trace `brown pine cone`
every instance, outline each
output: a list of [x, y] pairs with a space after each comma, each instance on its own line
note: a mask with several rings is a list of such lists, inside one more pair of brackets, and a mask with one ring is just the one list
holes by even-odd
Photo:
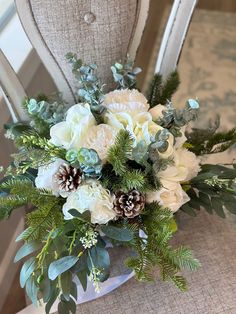
[[68, 164], [62, 164], [55, 175], [55, 179], [58, 184], [60, 189], [66, 192], [71, 192], [76, 190], [80, 184], [82, 180], [82, 171], [79, 169], [75, 168]]
[[130, 192], [126, 193], [120, 191], [115, 194], [114, 209], [118, 217], [122, 217], [133, 218], [139, 215], [144, 208], [145, 204], [145, 198], [143, 194], [136, 190], [131, 190]]

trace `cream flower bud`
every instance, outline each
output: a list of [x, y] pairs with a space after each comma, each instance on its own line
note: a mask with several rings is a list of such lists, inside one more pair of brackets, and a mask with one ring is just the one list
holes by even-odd
[[176, 212], [183, 204], [187, 203], [190, 199], [179, 183], [166, 180], [162, 180], [161, 182], [163, 186], [159, 191], [154, 191], [146, 194], [146, 202], [149, 203], [156, 201], [157, 202], [162, 206], [169, 209], [173, 212]]
[[76, 209], [80, 214], [88, 210], [91, 212], [91, 222], [95, 224], [95, 223], [100, 224], [105, 224], [109, 221], [115, 218], [116, 214], [113, 210], [113, 201], [114, 197], [108, 191], [104, 189], [100, 183], [96, 180], [88, 180], [82, 185], [74, 192], [69, 195], [66, 202], [63, 206], [63, 210], [64, 216], [66, 220], [73, 219], [73, 216], [69, 212], [70, 209]]
[[184, 148], [180, 148], [180, 149], [174, 151], [174, 165], [169, 166], [166, 170], [159, 172], [159, 177], [173, 182], [182, 182], [190, 180], [195, 177], [196, 177], [198, 173], [200, 170], [199, 161], [194, 153], [191, 152]]
[[44, 166], [39, 167], [37, 176], [35, 180], [35, 184], [37, 188], [41, 189], [45, 189], [51, 191], [54, 195], [59, 196], [60, 192], [59, 184], [57, 183], [55, 179], [55, 175], [60, 167], [62, 165], [67, 163], [63, 159], [59, 159], [59, 158], [54, 161]]
[[90, 109], [89, 104], [78, 104], [71, 107], [67, 112], [66, 121], [61, 122], [51, 127], [50, 131], [51, 141], [54, 145], [63, 147], [66, 149], [78, 149], [81, 147], [81, 143], [85, 135], [91, 126], [96, 125], [96, 121]]
[[114, 113], [125, 112], [131, 114], [135, 114], [148, 111], [149, 107], [147, 100], [144, 95], [137, 90], [135, 89], [131, 90], [127, 89], [123, 89], [121, 90], [116, 90], [109, 93], [105, 95], [103, 102], [103, 104], [110, 112]]
[[116, 136], [118, 132], [119, 131], [115, 128], [105, 124], [99, 124], [101, 125], [92, 126], [88, 131], [85, 136], [83, 141], [82, 142], [82, 146], [86, 148], [94, 149], [98, 154], [102, 162], [106, 162], [107, 154], [109, 149], [113, 144], [114, 146]]

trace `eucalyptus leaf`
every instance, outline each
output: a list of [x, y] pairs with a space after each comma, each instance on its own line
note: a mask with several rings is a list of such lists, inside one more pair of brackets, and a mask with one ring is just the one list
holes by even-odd
[[77, 293], [77, 287], [76, 283], [72, 281], [71, 288], [71, 295], [76, 301], [78, 296]]
[[67, 271], [67, 272], [62, 273], [60, 277], [61, 287], [63, 295], [68, 302], [70, 299], [70, 295], [72, 283], [72, 276], [71, 272]]
[[36, 241], [30, 241], [32, 242], [25, 243], [18, 251], [15, 257], [14, 262], [17, 262], [28, 255], [38, 250], [42, 245], [43, 244]]
[[88, 266], [90, 270], [93, 268], [93, 264], [96, 268], [101, 269], [108, 269], [110, 266], [110, 259], [108, 251], [104, 248], [98, 247], [94, 247], [90, 250], [90, 254], [92, 259], [92, 264], [89, 256], [88, 259]]
[[87, 272], [88, 271], [84, 270], [79, 272], [78, 271], [77, 276], [81, 284], [84, 291], [86, 291], [87, 287]]
[[197, 215], [194, 209], [187, 204], [184, 204], [181, 208], [182, 212], [183, 211], [187, 214], [193, 217], [196, 217]]
[[32, 257], [24, 263], [21, 269], [20, 276], [20, 284], [22, 288], [25, 286], [26, 282], [29, 278], [35, 269], [36, 267], [36, 262], [34, 257]]
[[34, 278], [30, 277], [26, 282], [26, 288], [25, 286], [26, 292], [28, 296], [31, 300], [34, 305], [37, 306], [37, 301], [38, 301], [37, 297], [38, 291], [39, 290], [35, 283]]
[[54, 288], [52, 291], [50, 298], [45, 307], [45, 312], [46, 314], [50, 314], [50, 311], [52, 306], [56, 300], [59, 294], [59, 290], [58, 288]]
[[70, 209], [68, 212], [74, 217], [77, 218], [82, 221], [87, 222], [91, 222], [91, 212], [88, 210], [84, 212], [81, 214], [78, 210], [74, 209]]
[[222, 204], [219, 198], [211, 198], [212, 206], [212, 207], [216, 213], [216, 214], [222, 218], [225, 218], [225, 214], [223, 209]]
[[117, 240], [123, 242], [128, 242], [132, 240], [133, 238], [133, 232], [128, 229], [124, 229], [113, 226], [105, 225], [103, 226], [101, 226], [101, 231], [108, 237], [112, 239]]
[[48, 275], [49, 279], [54, 280], [60, 275], [65, 272], [71, 268], [76, 264], [79, 259], [79, 257], [75, 256], [65, 256], [60, 259], [55, 261], [50, 264], [48, 271]]

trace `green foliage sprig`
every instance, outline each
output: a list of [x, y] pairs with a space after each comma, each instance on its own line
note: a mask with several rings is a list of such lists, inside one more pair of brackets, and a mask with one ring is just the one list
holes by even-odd
[[29, 168], [38, 168], [39, 166], [46, 165], [51, 161], [56, 158], [61, 158], [65, 160], [66, 150], [60, 147], [54, 145], [46, 138], [42, 137], [37, 133], [33, 132], [28, 134], [25, 134], [16, 139], [16, 144], [20, 149], [19, 153], [13, 155], [15, 159], [15, 162], [17, 166], [16, 170], [18, 174], [26, 172]]
[[89, 64], [83, 64], [82, 60], [77, 58], [77, 54], [69, 53], [65, 56], [72, 67], [72, 71], [78, 81], [79, 85], [78, 93], [79, 99], [90, 104], [92, 110], [96, 113], [102, 113], [104, 109], [101, 105], [102, 100], [104, 95], [103, 89], [103, 85], [101, 85], [99, 80], [96, 74], [97, 66], [95, 63]]
[[129, 89], [133, 89], [137, 87], [137, 80], [136, 78], [138, 74], [142, 71], [139, 67], [133, 67], [133, 61], [128, 58], [130, 57], [127, 57], [127, 58], [124, 63], [124, 64], [116, 62], [111, 68], [113, 76], [114, 79], [117, 84], [117, 89], [123, 89], [127, 88]]
[[148, 102], [152, 108], [153, 106], [160, 104], [165, 105], [169, 99], [170, 102], [173, 95], [176, 91], [180, 83], [180, 81], [179, 76], [177, 71], [175, 71], [170, 74], [166, 80], [167, 81], [163, 81], [163, 77], [159, 74], [155, 74], [149, 88], [148, 93]]
[[232, 213], [236, 215], [236, 209], [235, 205], [236, 199], [236, 166], [232, 167], [227, 167], [220, 165], [212, 165], [206, 164], [201, 167], [202, 169], [198, 176], [193, 179], [188, 183], [186, 185], [186, 191], [190, 198], [190, 200], [187, 204], [183, 205], [181, 209], [188, 214], [195, 217], [197, 212], [202, 208], [206, 210], [210, 214], [216, 213], [219, 217], [225, 218], [225, 209]]
[[130, 267], [135, 270], [136, 276], [139, 280], [152, 280], [152, 270], [154, 266], [158, 266], [160, 268], [162, 279], [173, 282], [180, 290], [185, 291], [187, 287], [185, 279], [179, 275], [180, 269], [196, 270], [200, 265], [199, 261], [194, 258], [190, 250], [184, 247], [180, 247], [176, 249], [172, 248], [169, 243], [175, 231], [172, 227], [173, 218], [173, 214], [168, 210], [162, 208], [155, 202], [146, 206], [146, 209], [143, 216], [143, 229], [148, 237], [145, 238], [136, 237], [135, 247], [138, 254], [138, 256], [133, 258], [128, 259], [127, 264]]
[[231, 130], [227, 131], [217, 131], [220, 125], [220, 121], [218, 117], [214, 124], [210, 123], [209, 127], [206, 129], [193, 128], [190, 133], [187, 133], [188, 143], [190, 144], [189, 149], [197, 155], [211, 154], [223, 152], [232, 146], [236, 143], [236, 128], [232, 128]]

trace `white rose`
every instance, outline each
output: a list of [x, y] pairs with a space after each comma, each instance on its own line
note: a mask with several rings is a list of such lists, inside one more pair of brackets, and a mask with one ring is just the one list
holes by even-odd
[[199, 162], [195, 154], [191, 152], [184, 148], [180, 148], [174, 152], [174, 165], [169, 166], [166, 170], [159, 172], [159, 176], [164, 179], [175, 182], [182, 182], [190, 180], [195, 177], [196, 177], [198, 173], [200, 170]]
[[82, 146], [86, 148], [90, 148], [95, 149], [103, 163], [106, 162], [107, 154], [109, 149], [115, 142], [115, 140], [118, 130], [108, 125], [104, 124], [99, 124], [101, 125], [92, 126], [88, 131], [85, 136], [83, 143], [82, 141]]
[[156, 201], [157, 202], [162, 206], [169, 209], [173, 212], [176, 212], [183, 204], [187, 203], [190, 199], [179, 183], [166, 180], [162, 180], [161, 182], [163, 186], [159, 191], [158, 191], [147, 193], [146, 198], [146, 202], [149, 203]]
[[67, 163], [63, 160], [58, 158], [54, 161], [50, 163], [47, 165], [42, 166], [38, 168], [38, 173], [35, 182], [36, 187], [40, 189], [45, 189], [51, 191], [54, 195], [59, 196], [60, 192], [60, 189], [58, 184], [55, 179], [55, 175], [62, 164], [66, 164]]
[[135, 89], [131, 90], [127, 89], [122, 89], [124, 90], [116, 90], [109, 93], [105, 95], [103, 102], [103, 104], [110, 112], [114, 113], [125, 112], [131, 114], [136, 114], [142, 112], [147, 112], [149, 108], [149, 106], [147, 102], [147, 100], [144, 95], [137, 90]]
[[147, 112], [139, 113], [135, 115], [130, 114], [125, 112], [116, 113], [112, 113], [108, 112], [105, 116], [107, 124], [118, 130], [124, 129], [130, 132], [134, 139], [134, 147], [143, 139], [148, 146], [151, 142], [151, 137], [155, 136], [158, 131], [163, 128], [152, 121], [151, 115]]
[[96, 125], [96, 120], [91, 112], [89, 104], [78, 104], [71, 107], [67, 112], [66, 121], [61, 122], [51, 127], [50, 131], [51, 141], [54, 145], [63, 147], [66, 149], [79, 149], [84, 136], [90, 127]]
[[100, 224], [105, 224], [109, 221], [115, 218], [116, 214], [113, 210], [113, 196], [108, 192], [110, 191], [105, 190], [99, 182], [95, 180], [88, 180], [75, 191], [71, 193], [68, 197], [66, 202], [63, 206], [64, 219], [68, 220], [74, 218], [68, 211], [71, 209], [76, 209], [80, 214], [88, 210], [91, 212], [91, 222], [95, 224], [95, 223]]
[[166, 106], [160, 104], [158, 105], [157, 105], [150, 109], [149, 112], [152, 116], [153, 120], [157, 121], [159, 119], [163, 117], [163, 111], [166, 110]]

